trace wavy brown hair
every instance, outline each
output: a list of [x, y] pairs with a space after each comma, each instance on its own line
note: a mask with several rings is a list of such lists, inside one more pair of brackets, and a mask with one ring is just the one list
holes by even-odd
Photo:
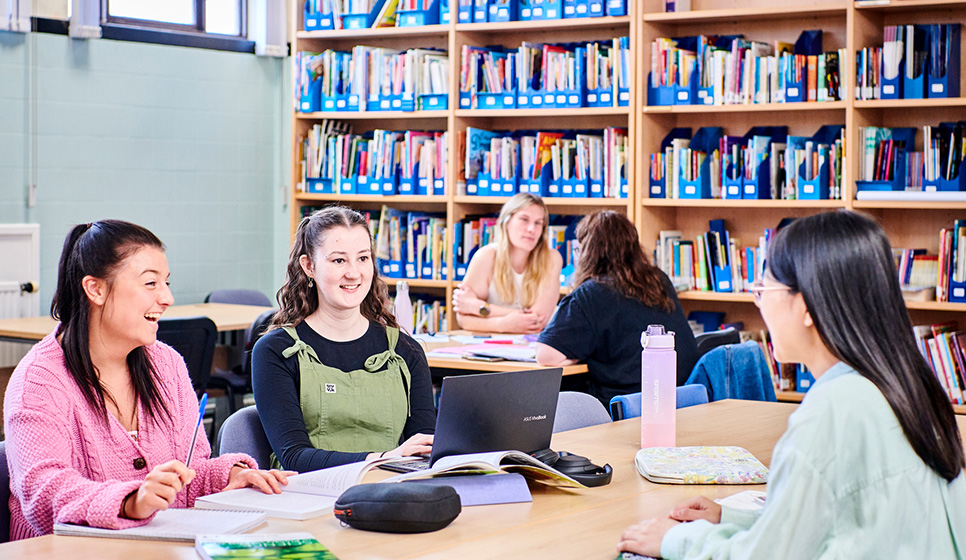
[[509, 199], [502, 207], [495, 228], [495, 241], [497, 249], [494, 265], [494, 281], [498, 295], [505, 301], [516, 301], [513, 271], [510, 260], [510, 243], [506, 229], [508, 223], [516, 213], [533, 205], [540, 207], [544, 215], [544, 223], [538, 243], [529, 254], [521, 287], [520, 302], [524, 308], [530, 307], [535, 301], [544, 275], [552, 262], [548, 239], [549, 215], [545, 204], [539, 196], [528, 193], [518, 193]]
[[[319, 301], [317, 289], [309, 284], [309, 280], [299, 264], [300, 256], [305, 255], [312, 261], [329, 230], [338, 227], [349, 229], [357, 227], [365, 229], [372, 247], [372, 236], [365, 217], [355, 210], [342, 206], [332, 206], [317, 211], [302, 219], [297, 229], [290, 252], [285, 281], [276, 296], [279, 307], [268, 330], [286, 326], [295, 326], [318, 309]], [[373, 267], [372, 285], [361, 305], [361, 313], [368, 319], [390, 327], [398, 327], [397, 323], [391, 308], [387, 284], [380, 278], [374, 257], [370, 261]]]
[[640, 243], [637, 231], [633, 225], [624, 215], [614, 211], [609, 210], [592, 213], [580, 221], [576, 230], [576, 239], [581, 244], [574, 279], [575, 287], [591, 279], [610, 285], [624, 296], [642, 301], [646, 305], [670, 312], [675, 309], [673, 301], [668, 293], [660, 270], [649, 262]]

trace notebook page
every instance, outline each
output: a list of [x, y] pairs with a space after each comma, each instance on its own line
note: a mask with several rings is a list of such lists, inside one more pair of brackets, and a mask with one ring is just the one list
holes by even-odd
[[194, 542], [196, 536], [201, 534], [224, 533], [238, 533], [246, 531], [262, 523], [266, 517], [265, 512], [255, 511], [227, 511], [174, 508], [158, 512], [149, 523], [140, 527], [116, 530], [69, 524], [54, 524], [54, 534], [73, 536], [86, 536], [144, 540], [153, 540], [187, 542]]

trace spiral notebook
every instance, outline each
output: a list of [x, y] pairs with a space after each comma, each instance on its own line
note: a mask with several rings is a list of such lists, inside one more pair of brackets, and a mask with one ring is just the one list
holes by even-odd
[[80, 525], [59, 523], [54, 525], [54, 535], [99, 537], [141, 540], [153, 540], [194, 543], [197, 535], [241, 533], [250, 530], [265, 521], [266, 513], [258, 511], [229, 511], [174, 508], [158, 512], [150, 522], [142, 526], [125, 529], [108, 529]]
[[735, 446], [698, 446], [694, 447], [655, 447], [642, 449], [636, 454], [635, 463], [640, 474], [652, 482], [675, 484], [765, 484], [768, 478], [768, 469], [749, 452], [743, 448]]

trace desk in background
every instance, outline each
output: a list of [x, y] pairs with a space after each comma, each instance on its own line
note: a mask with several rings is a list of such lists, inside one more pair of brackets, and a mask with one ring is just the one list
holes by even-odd
[[[521, 371], [535, 369], [543, 367], [534, 362], [511, 361], [507, 360], [491, 362], [465, 359], [456, 355], [444, 357], [427, 355], [427, 361], [430, 368], [437, 375], [445, 375], [451, 370], [455, 370], [475, 372], [492, 372]], [[420, 343], [424, 350], [429, 352], [438, 348], [459, 346], [459, 342], [452, 340], [445, 342], [427, 344], [421, 340]], [[563, 367], [563, 375], [573, 375], [588, 372], [587, 364], [574, 364]], [[448, 333], [440, 333], [450, 335], [468, 335], [470, 331], [455, 331]]]
[[[533, 503], [467, 507], [450, 526], [434, 533], [403, 535], [367, 532], [341, 527], [339, 521], [329, 514], [302, 522], [271, 518], [255, 532], [309, 531], [341, 560], [368, 559], [495, 559], [528, 557], [535, 551], [548, 558], [579, 558], [613, 560], [620, 531], [643, 518], [666, 515], [672, 506], [698, 494], [718, 498], [749, 489], [763, 490], [764, 486], [719, 486], [657, 485], [644, 480], [634, 468], [634, 456], [639, 447], [640, 419], [631, 419], [553, 435], [552, 445], [555, 450], [565, 450], [588, 456], [597, 464], [610, 463], [614, 469], [613, 483], [605, 487], [568, 491], [532, 486]], [[786, 426], [788, 415], [797, 408], [792, 404], [729, 400], [678, 410], [677, 441], [679, 445], [739, 445], [749, 450], [766, 465], [770, 463], [773, 448]], [[0, 545], [0, 558], [67, 560], [86, 557], [197, 560], [198, 556], [191, 545], [146, 541], [132, 541], [48, 535], [37, 539]], [[966, 419], [961, 419], [960, 428], [966, 433]]]
[[[213, 320], [219, 332], [247, 329], [259, 315], [272, 307], [214, 303], [202, 303], [198, 304], [176, 305], [168, 308], [161, 318], [179, 318], [197, 316], [205, 316]], [[40, 340], [55, 329], [57, 321], [48, 316], [38, 317], [7, 319], [0, 319], [0, 339], [9, 341], [22, 342], [34, 342]]]

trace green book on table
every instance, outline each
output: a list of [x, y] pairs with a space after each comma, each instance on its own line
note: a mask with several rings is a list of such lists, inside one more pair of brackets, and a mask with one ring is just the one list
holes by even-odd
[[296, 558], [303, 560], [338, 560], [336, 556], [310, 534], [306, 532], [295, 533], [235, 535], [199, 535], [196, 540], [195, 549], [204, 560], [220, 560], [246, 558], [271, 559]]

